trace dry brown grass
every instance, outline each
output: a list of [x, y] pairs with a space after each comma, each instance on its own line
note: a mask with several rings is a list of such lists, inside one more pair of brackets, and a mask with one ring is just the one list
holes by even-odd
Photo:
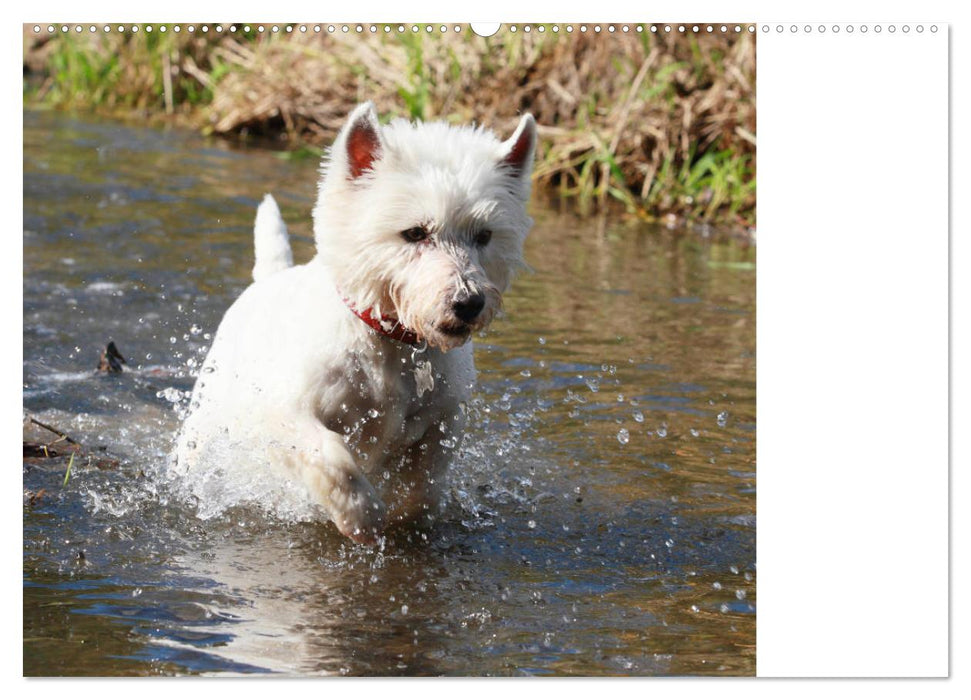
[[[648, 216], [675, 214], [712, 220], [751, 220], [754, 213], [755, 94], [755, 37], [747, 32], [679, 34], [585, 32], [502, 32], [487, 39], [464, 33], [384, 33], [380, 24], [378, 33], [307, 32], [249, 35], [102, 35], [57, 37], [46, 49], [47, 100], [57, 102], [72, 101], [188, 114], [200, 128], [222, 135], [280, 135], [293, 144], [320, 146], [328, 144], [355, 103], [371, 98], [381, 115], [482, 123], [509, 134], [522, 111], [532, 111], [540, 125], [542, 144], [536, 171], [537, 181], [593, 207], [610, 197], [623, 201], [630, 210]], [[92, 78], [88, 97], [77, 97], [56, 84], [72, 78], [64, 57], [97, 67], [99, 57], [118, 57]]]

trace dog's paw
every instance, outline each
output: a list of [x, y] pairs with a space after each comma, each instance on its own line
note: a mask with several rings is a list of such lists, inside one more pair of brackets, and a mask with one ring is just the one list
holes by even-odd
[[342, 484], [333, 489], [328, 499], [332, 520], [343, 535], [360, 544], [373, 545], [377, 543], [386, 523], [387, 509], [380, 497], [366, 479], [355, 474], [347, 474]]

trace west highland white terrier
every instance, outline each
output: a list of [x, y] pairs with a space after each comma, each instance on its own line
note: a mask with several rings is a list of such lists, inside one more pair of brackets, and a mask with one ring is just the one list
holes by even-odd
[[440, 497], [444, 470], [464, 431], [463, 403], [469, 398], [475, 378], [471, 335], [491, 322], [516, 269], [522, 266], [522, 244], [533, 222], [526, 213], [537, 129], [532, 115], [524, 114], [511, 138], [502, 142], [486, 129], [396, 120], [382, 128], [371, 103], [364, 103], [352, 112], [322, 164], [318, 198], [313, 213], [316, 256], [305, 265], [294, 266], [286, 227], [273, 197], [267, 195], [256, 212], [254, 281], [225, 313], [196, 384], [176, 449], [177, 468], [190, 471], [204, 460], [223, 460], [230, 480], [234, 470], [272, 467], [303, 486], [344, 535], [359, 543], [375, 543], [387, 524], [433, 516]]

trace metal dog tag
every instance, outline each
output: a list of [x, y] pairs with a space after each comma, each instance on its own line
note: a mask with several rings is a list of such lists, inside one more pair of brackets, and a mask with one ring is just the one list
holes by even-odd
[[434, 390], [434, 380], [432, 372], [432, 365], [430, 361], [416, 362], [416, 367], [414, 371], [416, 383], [416, 390], [419, 397], [428, 392]]

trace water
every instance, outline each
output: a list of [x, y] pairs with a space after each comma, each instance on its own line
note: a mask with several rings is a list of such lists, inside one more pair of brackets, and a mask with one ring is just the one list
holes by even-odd
[[[290, 227], [298, 262], [311, 254], [309, 214], [315, 189], [315, 162], [289, 162], [266, 150], [235, 148], [176, 130], [163, 131], [28, 111], [24, 115], [24, 413], [69, 434], [87, 448], [64, 484], [67, 459], [24, 458], [24, 673], [30, 675], [236, 674], [243, 673], [383, 675], [747, 675], [755, 672], [755, 251], [746, 241], [727, 236], [576, 217], [537, 202], [526, 254], [535, 271], [518, 279], [505, 301], [506, 314], [477, 340], [478, 392], [470, 409], [473, 424], [449, 477], [449, 517], [427, 532], [398, 533], [376, 551], [349, 544], [330, 525], [271, 516], [258, 507], [188, 499], [162, 468], [179, 423], [177, 414], [224, 310], [249, 282], [254, 209], [265, 191], [275, 193]], [[99, 352], [113, 338], [129, 364], [121, 376], [96, 375]], [[24, 439], [50, 441], [51, 433], [27, 424]]]

